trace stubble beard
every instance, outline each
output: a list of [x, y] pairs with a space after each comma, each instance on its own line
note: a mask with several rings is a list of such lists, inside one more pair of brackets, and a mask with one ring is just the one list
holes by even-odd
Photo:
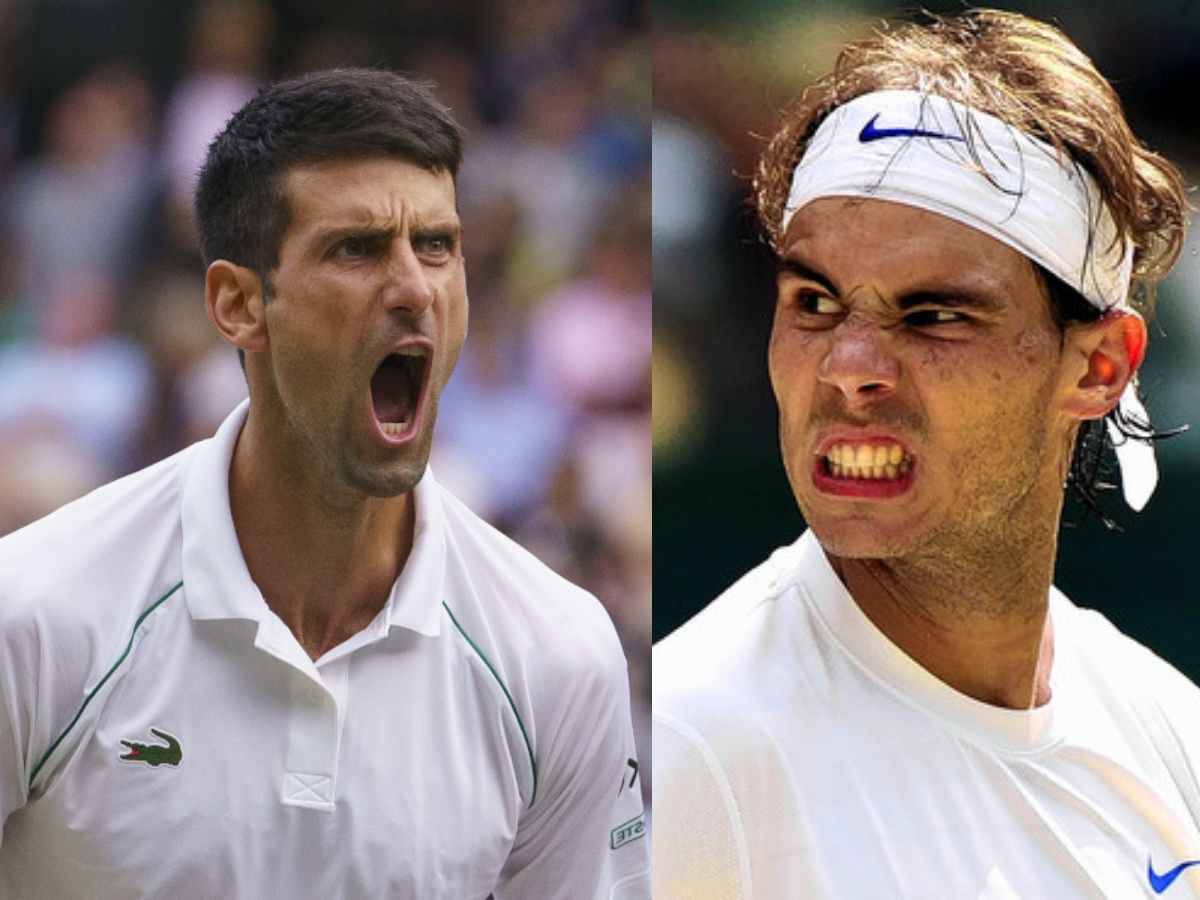
[[[1029, 436], [1027, 440], [1012, 440], [989, 460], [974, 460], [949, 474], [949, 480], [958, 487], [935, 523], [917, 533], [873, 536], [869, 539], [837, 540], [835, 525], [821, 542], [830, 555], [859, 564], [879, 580], [897, 585], [923, 585], [922, 595], [936, 603], [944, 616], [955, 618], [983, 614], [1005, 617], [1029, 601], [1029, 592], [1018, 587], [1045, 580], [1052, 572], [1062, 500], [1052, 450], [1052, 440], [1045, 423], [1033, 408], [1008, 434]], [[806, 508], [790, 471], [797, 502], [818, 537], [822, 539], [821, 516]]]
[[427, 416], [422, 431], [413, 442], [403, 449], [389, 450], [389, 458], [377, 462], [364, 459], [349, 446], [342, 447], [337, 465], [339, 480], [353, 491], [372, 498], [387, 499], [411, 492], [425, 475], [432, 450], [432, 442], [438, 410], [438, 396], [430, 396], [428, 400]]
[[[954, 508], [905, 552], [875, 563], [897, 582], [932, 583], [939, 588], [930, 595], [947, 618], [965, 618], [972, 616], [1007, 617], [1043, 600], [1052, 575], [1062, 497], [1060, 490], [1050, 491], [1046, 483], [1046, 467], [1051, 465], [1048, 435], [1041, 431], [1023, 448], [1013, 448], [1015, 464], [999, 473], [994, 469], [981, 478], [977, 467], [962, 475], [963, 486], [954, 499]], [[1027, 587], [1044, 583], [1043, 588], [1031, 595]]]

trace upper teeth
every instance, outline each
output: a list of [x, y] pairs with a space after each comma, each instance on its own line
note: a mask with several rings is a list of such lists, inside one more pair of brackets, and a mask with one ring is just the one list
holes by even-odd
[[393, 351], [398, 355], [416, 357], [421, 357], [425, 355], [425, 348], [418, 346], [407, 346]]
[[847, 442], [834, 444], [825, 453], [831, 473], [836, 477], [873, 478], [896, 478], [908, 471], [911, 465], [911, 459], [900, 444], [894, 442], [884, 443], [856, 444]]

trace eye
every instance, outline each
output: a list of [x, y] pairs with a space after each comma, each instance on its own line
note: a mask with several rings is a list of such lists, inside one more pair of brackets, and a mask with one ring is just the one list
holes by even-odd
[[333, 255], [347, 259], [359, 258], [370, 255], [374, 249], [374, 242], [369, 238], [362, 236], [351, 236], [340, 241], [333, 247]]
[[415, 234], [412, 242], [415, 251], [424, 256], [439, 260], [449, 257], [455, 249], [455, 241], [453, 236], [447, 233]]
[[813, 290], [801, 289], [795, 293], [794, 304], [799, 312], [805, 315], [823, 317], [840, 315], [845, 311], [841, 303], [825, 294]]
[[952, 310], [931, 308], [914, 311], [905, 315], [904, 320], [908, 325], [916, 327], [925, 327], [959, 323], [968, 321], [968, 317], [961, 313]]

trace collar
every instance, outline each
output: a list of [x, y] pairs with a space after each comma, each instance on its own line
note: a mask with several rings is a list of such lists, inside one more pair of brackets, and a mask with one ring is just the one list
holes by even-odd
[[[246, 566], [233, 523], [229, 497], [229, 472], [235, 446], [248, 415], [250, 400], [244, 400], [223, 422], [214, 437], [197, 445], [184, 477], [182, 497], [182, 570], [188, 608], [194, 619], [245, 619], [261, 623], [274, 618]], [[429, 468], [414, 490], [415, 520], [413, 545], [405, 565], [397, 577], [378, 623], [382, 633], [397, 626], [433, 637], [441, 631], [441, 606], [447, 554], [442, 491]]]
[[[810, 528], [798, 542], [788, 586], [797, 586], [834, 642], [866, 673], [905, 703], [919, 707], [954, 730], [980, 744], [1013, 754], [1034, 754], [1057, 746], [1063, 738], [1063, 716], [1057, 712], [1065, 702], [1063, 694], [1069, 691], [1069, 679], [1063, 677], [1066, 644], [1056, 632], [1055, 661], [1051, 674], [1052, 699], [1046, 705], [1028, 710], [1013, 710], [987, 704], [961, 693], [937, 678], [899, 648], [864, 614], [833, 569], [819, 541]], [[1069, 602], [1052, 587], [1049, 594], [1050, 612], [1058, 626], [1064, 622]]]

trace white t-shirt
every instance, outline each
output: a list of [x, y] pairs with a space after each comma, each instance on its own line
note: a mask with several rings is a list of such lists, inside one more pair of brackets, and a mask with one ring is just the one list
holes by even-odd
[[412, 552], [384, 608], [370, 625], [313, 663], [251, 582], [233, 526], [227, 488], [230, 459], [248, 407], [243, 403], [209, 440], [99, 490], [0, 542], [0, 898], [249, 898], [453, 898], [511, 900], [648, 897], [647, 852], [631, 725], [625, 660], [611, 622], [597, 600], [559, 577], [459, 504], [427, 474], [415, 490], [416, 526]]
[[1164, 897], [1171, 900], [1200, 897], [1200, 866], [1171, 871], [1199, 857], [1197, 767], [1200, 762], [1200, 691], [1166, 663], [1115, 630], [1100, 614], [1079, 609], [1053, 588], [1049, 599], [1056, 641], [1049, 704], [1021, 712], [987, 705], [959, 693], [918, 666], [866, 618], [835, 574], [811, 531], [748, 574], [715, 602], [654, 649], [655, 829], [653, 891], [654, 900], [875, 900], [976, 900]]

